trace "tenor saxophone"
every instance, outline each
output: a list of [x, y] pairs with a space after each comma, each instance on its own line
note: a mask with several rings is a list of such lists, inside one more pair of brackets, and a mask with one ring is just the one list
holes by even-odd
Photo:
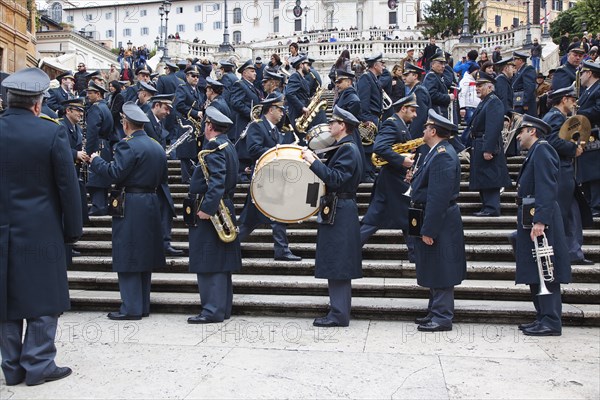
[[325, 88], [319, 87], [312, 98], [307, 107], [308, 109], [308, 113], [302, 115], [295, 120], [296, 126], [296, 130], [301, 133], [306, 133], [309, 126], [312, 121], [316, 116], [318, 112], [327, 108], [327, 99], [321, 99]]
[[[425, 143], [423, 138], [417, 138], [419, 139], [410, 140], [404, 143], [397, 143], [392, 146], [392, 150], [396, 153], [401, 154], [408, 153]], [[373, 152], [371, 160], [374, 165], [380, 167], [388, 163], [385, 159]]]
[[[225, 243], [233, 242], [237, 238], [238, 232], [238, 228], [235, 223], [229, 210], [221, 198], [217, 211], [215, 215], [210, 216], [210, 220], [217, 232], [219, 239]], [[221, 150], [228, 146], [228, 142], [220, 144], [217, 148], [210, 150], [201, 150], [198, 154], [198, 163], [202, 170], [207, 184], [208, 185], [210, 176], [207, 165], [204, 159], [205, 156], [216, 151]]]

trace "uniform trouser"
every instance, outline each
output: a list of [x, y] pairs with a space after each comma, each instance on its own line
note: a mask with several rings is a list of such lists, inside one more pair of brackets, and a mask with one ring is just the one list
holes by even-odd
[[88, 212], [89, 214], [87, 199], [87, 193], [86, 189], [85, 184], [82, 180], [78, 180], [80, 192], [80, 196], [82, 211], [82, 219], [83, 223], [88, 223], [89, 221], [89, 217]]
[[216, 273], [197, 273], [197, 280], [202, 307], [201, 315], [206, 317], [211, 320], [217, 322], [221, 322], [225, 319], [229, 319], [231, 315], [233, 294], [232, 285], [232, 277], [231, 272], [220, 272]]
[[347, 326], [350, 320], [351, 306], [351, 280], [344, 280], [328, 279], [328, 289], [330, 300], [330, 310], [327, 316], [328, 319], [337, 323], [342, 326]]
[[90, 213], [101, 214], [106, 215], [107, 211], [108, 203], [108, 191], [106, 188], [102, 188], [90, 187], [88, 190], [90, 196], [91, 204]]
[[160, 195], [159, 198], [160, 209], [161, 221], [161, 227], [163, 239], [163, 245], [166, 250], [171, 244], [172, 218], [171, 208], [169, 203], [164, 196]]
[[582, 249], [583, 239], [581, 214], [580, 213], [579, 204], [573, 197], [569, 210], [568, 215], [562, 216], [565, 234], [566, 243], [569, 251], [570, 260], [573, 261], [584, 259], [584, 254]]
[[[368, 240], [379, 228], [378, 226], [365, 224], [361, 224], [360, 228], [360, 232], [361, 246], [363, 246]], [[407, 246], [408, 252], [408, 258], [410, 262], [414, 262], [415, 258], [414, 253], [414, 242], [415, 238], [408, 235], [408, 231], [403, 229], [402, 231]]]
[[588, 182], [583, 184], [584, 191], [592, 212], [593, 214], [600, 213], [600, 180], [596, 180]]
[[451, 327], [454, 313], [454, 286], [446, 288], [430, 288], [430, 295], [428, 305], [428, 315], [432, 321], [442, 326]]
[[481, 211], [490, 213], [494, 215], [500, 215], [501, 211], [500, 200], [500, 189], [483, 189], [479, 191], [482, 204], [482, 209]]
[[27, 326], [23, 338], [23, 320], [12, 320], [0, 322], [0, 350], [2, 357], [2, 368], [7, 384], [12, 385], [20, 383], [25, 379], [27, 383], [35, 383], [52, 373], [57, 368], [54, 359], [56, 355], [55, 339], [58, 320], [58, 315], [27, 318]]
[[[274, 257], [280, 257], [291, 254], [291, 251], [289, 249], [289, 244], [286, 231], [287, 229], [287, 225], [282, 223], [275, 222], [271, 223], [274, 244]], [[245, 241], [248, 237], [261, 223], [256, 223], [252, 225], [243, 224], [239, 226], [239, 231], [238, 235], [240, 242]]]
[[150, 310], [150, 299], [151, 277], [151, 272], [119, 272], [118, 275], [119, 287], [122, 303], [119, 313], [132, 316], [140, 316], [144, 314], [149, 314]]
[[556, 331], [560, 332], [562, 328], [561, 316], [562, 312], [561, 292], [560, 283], [556, 282], [545, 282], [546, 288], [552, 293], [548, 295], [538, 295], [540, 284], [529, 284], [533, 303], [536, 310], [536, 320], [543, 325]]
[[188, 158], [180, 158], [181, 170], [181, 177], [182, 183], [187, 184], [190, 182], [192, 174], [193, 174], [193, 168], [192, 159]]

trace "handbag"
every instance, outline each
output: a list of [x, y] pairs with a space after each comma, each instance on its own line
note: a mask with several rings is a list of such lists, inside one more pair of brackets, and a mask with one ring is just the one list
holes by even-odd
[[189, 227], [196, 227], [198, 222], [197, 210], [198, 208], [198, 201], [195, 197], [191, 198], [187, 197], [189, 198], [184, 198], [183, 203], [183, 219], [185, 224]]
[[125, 195], [125, 191], [124, 187], [119, 189], [115, 189], [110, 191], [109, 195], [108, 214], [113, 217], [117, 217], [121, 218], [124, 217]]
[[524, 106], [524, 91], [517, 91], [513, 93], [513, 106], [516, 107], [520, 107]]
[[421, 233], [421, 229], [423, 224], [424, 210], [419, 208], [414, 208], [410, 207], [408, 210], [408, 219], [409, 223], [408, 230], [408, 235], [415, 237], [422, 237]]
[[337, 208], [338, 197], [337, 197], [336, 193], [328, 193], [320, 198], [320, 207], [318, 217], [318, 223], [323, 224], [333, 225], [335, 220], [335, 216]]
[[522, 198], [521, 215], [521, 221], [523, 228], [529, 229], [533, 227], [533, 219], [535, 212], [535, 198], [532, 197]]

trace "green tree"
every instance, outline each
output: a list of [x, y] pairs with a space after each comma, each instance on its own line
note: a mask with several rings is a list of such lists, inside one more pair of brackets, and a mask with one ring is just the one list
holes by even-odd
[[583, 25], [585, 22], [585, 30], [593, 33], [600, 32], [600, 14], [596, 11], [600, 9], [600, 0], [581, 0], [575, 3], [573, 7], [560, 13], [555, 20], [550, 23], [550, 31], [551, 35], [554, 39], [558, 39], [564, 32], [568, 32], [573, 35], [580, 35], [583, 31]]
[[[426, 5], [424, 14], [427, 25], [423, 30], [424, 36], [440, 36], [445, 37], [453, 35], [457, 35], [461, 32], [463, 24], [463, 18], [464, 0], [432, 0], [430, 5]], [[480, 8], [480, 4], [479, 0], [469, 0], [469, 24], [471, 33], [479, 31], [483, 25], [482, 11]]]

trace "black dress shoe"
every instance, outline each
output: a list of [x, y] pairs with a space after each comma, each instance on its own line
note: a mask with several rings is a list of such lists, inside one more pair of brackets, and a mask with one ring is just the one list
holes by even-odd
[[280, 261], [301, 261], [302, 259], [302, 257], [294, 255], [295, 254], [290, 253], [282, 256], [280, 256], [274, 257], [275, 260]]
[[421, 317], [415, 318], [414, 322], [419, 325], [426, 324], [430, 322], [432, 318], [432, 314], [428, 314], [424, 317]]
[[218, 323], [223, 321], [219, 321], [213, 320], [201, 314], [196, 316], [188, 318], [187, 321], [188, 324], [201, 324]]
[[527, 328], [523, 329], [523, 333], [526, 335], [531, 336], [561, 336], [561, 331], [557, 331], [550, 328], [540, 323], [539, 323], [534, 326], [529, 328]]
[[72, 249], [71, 252], [72, 257], [76, 257], [81, 256], [81, 252], [78, 251], [74, 249]]
[[571, 261], [571, 265], [594, 265], [595, 263], [594, 261], [583, 258], [584, 259], [582, 259]]
[[112, 312], [108, 313], [107, 317], [112, 320], [141, 320], [142, 316], [141, 315], [135, 316], [137, 315], [130, 315], [122, 314], [119, 312]]
[[320, 327], [339, 327], [337, 326], [343, 327], [347, 327], [349, 324], [344, 325], [329, 319], [326, 317], [319, 317], [321, 318], [316, 318], [313, 322], [313, 326]]
[[176, 249], [171, 246], [167, 246], [169, 247], [165, 248], [165, 255], [172, 256], [180, 256], [184, 255], [184, 252], [185, 251]]
[[11, 380], [7, 379], [6, 380], [6, 386], [13, 386], [18, 385], [26, 380], [24, 376], [16, 379]]
[[53, 372], [44, 378], [34, 382], [26, 382], [27, 386], [34, 386], [42, 384], [48, 382], [59, 380], [71, 375], [72, 371], [70, 367], [57, 367]]
[[144, 313], [143, 312], [142, 317], [149, 317], [150, 314], [148, 313]]
[[537, 325], [538, 323], [538, 321], [536, 320], [534, 321], [529, 323], [525, 323], [518, 325], [518, 329], [521, 330], [528, 329], [533, 327]]
[[447, 331], [451, 331], [452, 330], [452, 326], [444, 326], [432, 321], [427, 322], [429, 323], [422, 324], [417, 327], [418, 331], [429, 332]]

